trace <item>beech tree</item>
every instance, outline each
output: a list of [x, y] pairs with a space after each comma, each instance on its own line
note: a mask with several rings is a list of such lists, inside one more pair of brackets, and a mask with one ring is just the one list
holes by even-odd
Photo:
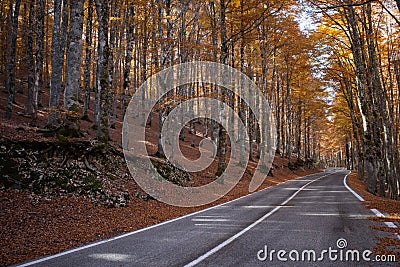
[[[18, 81], [21, 90], [27, 87], [29, 100], [24, 105], [26, 114], [46, 116], [49, 132], [57, 132], [65, 127], [73, 129], [73, 135], [79, 135], [79, 120], [84, 119], [97, 129], [97, 138], [104, 142], [110, 141], [111, 127], [117, 127], [132, 95], [151, 75], [176, 64], [199, 60], [218, 62], [238, 69], [255, 82], [270, 105], [276, 122], [277, 144], [276, 154], [288, 159], [291, 167], [329, 165], [339, 165], [358, 169], [359, 177], [367, 181], [368, 191], [395, 198], [399, 195], [398, 176], [399, 172], [400, 78], [398, 1], [333, 1], [311, 0], [306, 1], [226, 0], [211, 1], [143, 0], [87, 0], [78, 2], [69, 0], [9, 0], [1, 4], [1, 69], [7, 94], [6, 117], [10, 119]], [[148, 122], [149, 127], [158, 119], [158, 156], [162, 157], [161, 132], [164, 120], [174, 106], [189, 99], [204, 96], [220, 100], [235, 110], [246, 127], [249, 138], [251, 161], [258, 161], [267, 145], [262, 136], [271, 133], [266, 125], [259, 124], [249, 106], [238, 96], [223, 88], [205, 84], [195, 84], [175, 88], [160, 100]], [[244, 133], [237, 133], [228, 139], [226, 130], [238, 123], [231, 117], [226, 126], [207, 120], [192, 121], [180, 134], [181, 141], [185, 136], [184, 131], [192, 133], [191, 146], [197, 146], [196, 139], [200, 129], [217, 144], [217, 177], [224, 172], [228, 159], [238, 157], [242, 164], [246, 163]], [[315, 31], [300, 30], [299, 14], [306, 4], [319, 11], [320, 21]], [[240, 155], [230, 155], [229, 142], [240, 142]], [[159, 93], [156, 86], [145, 93], [144, 98], [154, 99]], [[40, 107], [40, 90], [45, 101], [49, 100], [49, 107]], [[253, 105], [260, 105], [259, 100], [252, 97]], [[225, 111], [221, 109], [219, 116], [226, 116]], [[46, 86], [50, 79], [50, 91]]]
[[[42, 90], [43, 84], [43, 58], [44, 36], [44, 24], [45, 0], [36, 0], [36, 7], [35, 30], [35, 46], [36, 48], [34, 54], [35, 69], [34, 72], [34, 84], [29, 88], [28, 97], [28, 114], [32, 115], [35, 118], [38, 111], [39, 99], [39, 91]], [[31, 1], [31, 12], [33, 12], [33, 1]]]
[[70, 6], [71, 18], [69, 30], [69, 36], [68, 49], [66, 61], [66, 84], [64, 92], [64, 108], [66, 112], [66, 115], [64, 123], [64, 127], [74, 130], [78, 130], [77, 120], [79, 116], [78, 95], [80, 93], [81, 79], [82, 44], [83, 18], [83, 1], [71, 1]]
[[51, 75], [50, 92], [49, 103], [50, 113], [49, 117], [48, 126], [52, 128], [57, 126], [60, 114], [60, 102], [61, 92], [63, 81], [64, 58], [66, 45], [65, 44], [67, 32], [68, 20], [68, 12], [69, 6], [67, 0], [54, 0], [54, 17], [52, 33], [52, 55], [51, 64], [52, 68]]
[[11, 120], [12, 110], [12, 106], [15, 100], [15, 81], [16, 59], [16, 48], [17, 34], [19, 18], [20, 6], [21, 2], [20, 0], [16, 0], [16, 2], [10, 1], [9, 8], [7, 23], [7, 51], [10, 51], [9, 55], [7, 59], [8, 63], [6, 65], [6, 82], [5, 87], [8, 94], [7, 104], [6, 109], [6, 118]]
[[[358, 171], [360, 179], [366, 180], [368, 191], [374, 194], [378, 193], [378, 188], [380, 196], [385, 196], [388, 190], [390, 198], [397, 198], [399, 193], [398, 178], [399, 165], [398, 146], [398, 125], [396, 119], [399, 111], [393, 107], [399, 103], [395, 98], [399, 91], [395, 92], [392, 73], [396, 60], [392, 50], [394, 47], [386, 46], [386, 42], [379, 42], [378, 38], [391, 40], [386, 30], [391, 28], [381, 27], [380, 22], [385, 21], [396, 20], [383, 1], [377, 4], [388, 12], [383, 20], [381, 14], [376, 13], [374, 6], [370, 1], [362, 4], [337, 5], [334, 11], [325, 12], [325, 31], [329, 33], [330, 29], [334, 29], [332, 33], [339, 34], [330, 38], [337, 45], [332, 51], [331, 61], [339, 71], [330, 71], [332, 79], [336, 81], [347, 103], [352, 124], [353, 136], [345, 139], [345, 146], [346, 156], [350, 156], [349, 148], [351, 144], [349, 140], [353, 138], [357, 152]], [[343, 56], [351, 54], [352, 61]], [[389, 68], [384, 67], [386, 60]]]
[[96, 98], [97, 96], [96, 105], [96, 125], [98, 129], [97, 134], [98, 138], [104, 141], [108, 141], [110, 137], [109, 138], [110, 117], [109, 119], [110, 105], [110, 98], [109, 91], [110, 83], [109, 60], [110, 55], [108, 35], [109, 35], [109, 0], [95, 0], [96, 10], [99, 24], [98, 31], [98, 57], [96, 81]]
[[90, 101], [91, 85], [91, 72], [92, 59], [93, 25], [93, 0], [88, 0], [87, 9], [86, 29], [85, 34], [85, 56], [84, 79], [84, 105], [82, 115], [82, 119], [88, 119], [88, 113]]

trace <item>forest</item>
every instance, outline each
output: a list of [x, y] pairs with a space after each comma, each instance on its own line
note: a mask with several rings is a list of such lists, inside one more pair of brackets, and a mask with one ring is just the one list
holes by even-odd
[[[28, 120], [29, 126], [45, 133], [56, 132], [65, 139], [82, 137], [81, 123], [89, 123], [95, 134], [90, 137], [105, 143], [116, 141], [110, 131], [121, 125], [125, 111], [132, 96], [147, 79], [160, 71], [177, 64], [195, 61], [208, 61], [226, 64], [244, 73], [255, 82], [269, 103], [274, 116], [276, 127], [276, 154], [289, 160], [289, 167], [305, 163], [317, 166], [345, 167], [352, 170], [357, 169], [360, 180], [365, 180], [368, 192], [397, 200], [400, 192], [399, 130], [400, 124], [400, 0], [338, 0], [330, 1], [308, 0], [211, 0], [207, 1], [143, 0], [91, 0], [79, 1], [57, 0], [3, 0], [0, 5], [0, 73], [2, 92], [2, 125], [18, 124], [18, 116]], [[235, 95], [206, 87], [191, 91], [177, 90], [170, 96], [175, 102], [202, 96], [221, 99], [233, 107], [247, 127], [252, 149], [257, 153], [261, 146], [260, 129], [248, 107]], [[218, 141], [219, 172], [224, 171], [227, 145], [226, 133], [212, 123], [205, 126]], [[160, 130], [169, 99], [154, 109]], [[158, 149], [159, 156], [164, 152]]]

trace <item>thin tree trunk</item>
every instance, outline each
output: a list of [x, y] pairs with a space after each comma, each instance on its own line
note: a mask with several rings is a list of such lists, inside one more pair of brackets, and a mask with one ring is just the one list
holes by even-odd
[[59, 115], [58, 110], [60, 106], [60, 97], [62, 77], [62, 65], [61, 42], [61, 36], [60, 32], [61, 28], [61, 14], [62, 0], [54, 0], [54, 18], [52, 36], [52, 60], [51, 64], [52, 68], [51, 76], [50, 91], [50, 97], [49, 102], [50, 112], [48, 124], [51, 128], [52, 127], [56, 126]]
[[286, 97], [285, 95], [286, 101], [286, 121], [287, 119], [286, 128], [286, 155], [288, 159], [289, 163], [288, 163], [290, 168], [291, 166], [292, 142], [292, 121], [291, 100], [291, 71], [289, 65], [289, 59], [285, 57], [286, 71]]
[[[130, 19], [134, 17], [134, 8], [133, 3], [130, 3], [127, 9], [127, 20], [128, 22], [126, 28], [127, 26], [126, 33], [127, 43], [126, 48], [125, 67], [123, 73], [123, 100], [122, 98], [123, 104], [123, 116], [125, 113], [125, 111], [128, 105], [129, 90], [130, 88], [131, 83], [130, 79], [131, 65], [133, 48], [135, 39], [134, 32], [134, 23], [132, 19]], [[158, 54], [157, 50], [155, 53]]]
[[14, 7], [11, 0], [10, 7], [8, 25], [7, 35], [8, 49], [10, 52], [10, 54], [7, 66], [7, 72], [6, 85], [5, 87], [8, 92], [8, 96], [6, 110], [6, 119], [10, 120], [12, 113], [12, 106], [14, 102], [15, 94], [15, 81], [16, 59], [16, 52], [17, 48], [16, 45], [18, 25], [18, 20], [20, 9], [21, 0], [16, 0]]
[[300, 100], [298, 104], [297, 124], [296, 127], [297, 128], [296, 135], [296, 143], [297, 161], [300, 161], [301, 157], [301, 143], [302, 119], [302, 101]]
[[93, 16], [93, 0], [88, 0], [88, 12], [87, 17], [88, 15], [86, 26], [86, 32], [85, 34], [86, 38], [85, 49], [86, 53], [85, 58], [84, 83], [84, 106], [82, 116], [84, 119], [88, 119], [88, 110], [90, 106], [91, 81], [91, 74], [92, 48]]
[[66, 67], [65, 60], [65, 55], [68, 49], [69, 41], [69, 27], [68, 27], [70, 23], [70, 11], [69, 13], [70, 7], [70, 1], [72, 0], [63, 0], [62, 14], [61, 35], [60, 39], [61, 47], [62, 63], [61, 61], [63, 71], [62, 72], [62, 78], [61, 76], [62, 82], [62, 90], [65, 89], [65, 78], [66, 72], [65, 65]]
[[[276, 153], [282, 155], [283, 155], [282, 147], [281, 128], [282, 121], [281, 118], [281, 110], [280, 84], [280, 75], [277, 74], [276, 87], [276, 98], [275, 102], [276, 108], [276, 120], [277, 138], [276, 142], [277, 146]], [[276, 68], [276, 67], [277, 66], [273, 67]]]
[[44, 0], [36, 0], [36, 35], [35, 66], [35, 80], [31, 99], [29, 99], [28, 108], [28, 114], [32, 114], [35, 121], [37, 115], [38, 109], [38, 105], [39, 91], [42, 90], [43, 84], [43, 54], [44, 32], [44, 12], [45, 4]]
[[35, 78], [35, 61], [33, 48], [34, 46], [34, 32], [35, 18], [34, 20], [35, 12], [35, 0], [31, 0], [30, 3], [29, 11], [28, 24], [29, 30], [27, 38], [27, 52], [28, 74], [28, 106], [27, 113], [30, 114], [32, 113], [32, 109], [31, 111], [32, 105], [29, 103], [33, 103], [34, 94]]

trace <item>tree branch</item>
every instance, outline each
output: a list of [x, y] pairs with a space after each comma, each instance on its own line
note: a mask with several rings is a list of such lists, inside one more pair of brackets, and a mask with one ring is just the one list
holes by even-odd
[[334, 9], [346, 7], [357, 7], [365, 5], [373, 2], [377, 0], [367, 0], [367, 1], [360, 3], [345, 4], [330, 6], [325, 7], [325, 9], [330, 10], [330, 9]]
[[[400, 27], [400, 22], [392, 12], [384, 5], [382, 1], [378, 0], [377, 1], [383, 8], [396, 22]], [[399, 9], [400, 11], [400, 8]]]
[[[269, 9], [264, 9], [261, 15], [250, 23], [246, 28], [232, 35], [227, 39], [227, 43], [231, 42], [233, 43], [237, 41], [237, 39], [241, 38], [246, 35], [253, 30], [263, 23], [266, 17], [267, 13], [268, 10], [269, 12]], [[272, 13], [267, 16], [273, 15], [281, 11], [283, 7], [283, 5], [280, 5], [276, 10], [271, 12]]]
[[[318, 3], [310, 2], [315, 5], [320, 9], [321, 9], [321, 12], [325, 13], [324, 11], [340, 8], [351, 7], [357, 7], [366, 5], [370, 3], [375, 2], [379, 3], [382, 7], [396, 22], [400, 27], [400, 20], [396, 18], [396, 16], [386, 7], [382, 1], [378, 0], [368, 0], [366, 1], [361, 3], [345, 4], [331, 6], [321, 7]], [[398, 3], [399, 10], [400, 12], [400, 0], [396, 0], [396, 3]]]

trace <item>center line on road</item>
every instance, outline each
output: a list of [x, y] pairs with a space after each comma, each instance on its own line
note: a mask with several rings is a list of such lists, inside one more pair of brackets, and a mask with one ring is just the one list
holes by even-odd
[[204, 260], [220, 250], [231, 243], [238, 238], [244, 234], [272, 215], [284, 206], [290, 201], [298, 194], [311, 184], [323, 178], [333, 174], [337, 172], [332, 172], [334, 173], [329, 173], [314, 180], [312, 180], [299, 189], [292, 195], [282, 203], [278, 206], [277, 206], [272, 210], [256, 221], [233, 236], [223, 242], [206, 253], [199, 257], [193, 261], [185, 265], [184, 267], [191, 267], [196, 265], [200, 263]]
[[[75, 248], [61, 252], [60, 253], [36, 259], [17, 265], [19, 267], [25, 267], [44, 262], [67, 255], [104, 244], [121, 239], [143, 232], [159, 227], [176, 222], [177, 221], [198, 215], [206, 212], [212, 210], [228, 207], [229, 204], [240, 201], [242, 199], [250, 196], [251, 195], [259, 194], [260, 192], [264, 192], [273, 188], [275, 188], [272, 186], [248, 195], [243, 196], [227, 202], [223, 203], [201, 210], [190, 213], [177, 218], [172, 219], [153, 225], [117, 236]], [[303, 177], [297, 178], [293, 180], [289, 180], [281, 183], [278, 185], [288, 184], [286, 183], [297, 181], [305, 181], [304, 178], [313, 176], [317, 174], [311, 174]]]

